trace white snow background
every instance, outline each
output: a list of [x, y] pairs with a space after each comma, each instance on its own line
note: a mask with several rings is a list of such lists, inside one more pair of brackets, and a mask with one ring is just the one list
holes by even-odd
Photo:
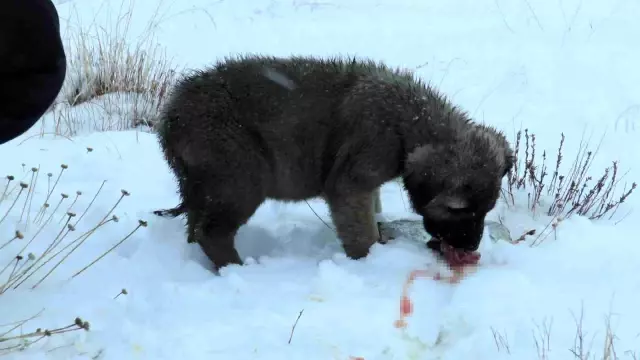
[[[411, 270], [436, 265], [435, 258], [421, 243], [401, 238], [384, 245], [375, 245], [369, 257], [356, 261], [346, 258], [333, 232], [304, 204], [265, 203], [238, 235], [237, 246], [247, 265], [227, 267], [216, 277], [198, 246], [186, 244], [183, 219], [159, 219], [150, 211], [177, 205], [176, 184], [153, 134], [141, 131], [84, 132], [74, 137], [39, 136], [43, 124], [37, 124], [30, 132], [0, 147], [2, 174], [30, 183], [32, 166], [41, 168], [30, 215], [33, 220], [63, 164], [68, 164], [51, 198], [52, 209], [63, 192], [69, 195], [30, 251], [42, 251], [64, 226], [65, 212], [78, 191], [83, 191], [72, 209], [80, 216], [105, 180], [104, 186], [71, 239], [98, 223], [121, 196], [121, 188], [130, 192], [112, 212], [120, 218], [101, 227], [38, 287], [31, 289], [44, 270], [17, 289], [0, 295], [0, 325], [26, 319], [44, 309], [40, 316], [23, 326], [22, 332], [65, 326], [78, 316], [91, 323], [90, 331], [75, 331], [45, 338], [25, 350], [5, 355], [9, 359], [348, 359], [353, 356], [368, 360], [407, 359], [579, 359], [574, 354], [579, 316], [589, 359], [604, 359], [607, 318], [615, 335], [617, 359], [640, 357], [640, 238], [638, 234], [639, 211], [628, 213], [640, 204], [636, 193], [620, 208], [614, 219], [593, 221], [576, 215], [566, 220], [538, 247], [483, 241], [480, 269], [455, 285], [419, 278], [410, 289], [414, 308], [406, 334], [395, 328], [403, 282]], [[640, 180], [640, 46], [640, 2], [632, 0], [316, 0], [184, 0], [161, 3], [163, 20], [154, 31], [173, 59], [190, 68], [208, 65], [225, 56], [246, 52], [276, 55], [355, 55], [383, 61], [390, 65], [414, 69], [477, 119], [505, 130], [511, 141], [520, 127], [536, 133], [539, 154], [546, 150], [552, 168], [562, 131], [566, 136], [564, 166], [570, 166], [582, 135], [591, 136], [594, 147], [604, 137], [592, 169], [594, 178], [614, 160], [619, 160], [628, 182]], [[544, 230], [551, 218], [527, 211], [527, 193], [520, 193], [516, 209], [501, 201], [488, 218], [501, 218], [515, 237], [530, 229]], [[71, 0], [56, 2], [66, 32], [71, 18], [108, 25], [107, 10], [122, 7], [121, 1]], [[37, 224], [19, 225], [25, 197], [0, 224], [0, 245], [12, 238], [18, 225], [25, 237], [10, 244], [19, 250], [37, 231]], [[382, 189], [385, 219], [414, 218], [402, 189], [392, 182]], [[135, 39], [159, 6], [159, 2], [137, 1], [129, 36]], [[148, 222], [112, 252], [70, 282], [68, 278], [134, 230], [140, 219]], [[308, 202], [326, 222], [330, 222], [325, 204], [317, 200]], [[0, 217], [4, 215], [18, 193], [18, 187], [0, 204]], [[0, 251], [0, 268], [11, 261], [16, 252]], [[288, 343], [293, 325], [302, 309], [292, 340]], [[128, 294], [116, 297], [123, 287]]]

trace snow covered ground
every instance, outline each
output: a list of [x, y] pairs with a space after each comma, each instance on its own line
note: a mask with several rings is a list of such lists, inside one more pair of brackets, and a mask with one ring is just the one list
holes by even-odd
[[[40, 124], [30, 132], [0, 147], [3, 172], [29, 184], [33, 167], [41, 167], [30, 214], [33, 220], [64, 162], [67, 166], [50, 200], [53, 209], [63, 191], [69, 196], [30, 249], [39, 253], [63, 230], [66, 210], [78, 190], [83, 192], [72, 208], [78, 218], [101, 186], [100, 193], [69, 239], [93, 227], [121, 197], [121, 188], [130, 192], [114, 210], [120, 221], [103, 225], [35, 290], [30, 287], [47, 272], [43, 270], [20, 287], [0, 295], [0, 325], [25, 319], [47, 308], [39, 317], [23, 326], [22, 332], [68, 325], [77, 315], [90, 322], [92, 330], [70, 332], [45, 339], [24, 350], [6, 356], [12, 359], [345, 359], [575, 359], [577, 321], [583, 311], [582, 327], [587, 358], [602, 359], [606, 329], [605, 316], [610, 314], [618, 359], [640, 357], [640, 312], [636, 309], [640, 290], [640, 244], [636, 225], [640, 219], [637, 210], [618, 223], [621, 216], [640, 204], [637, 194], [620, 210], [617, 219], [593, 222], [577, 216], [564, 221], [540, 247], [483, 242], [481, 267], [455, 286], [428, 279], [417, 280], [410, 289], [414, 308], [406, 333], [395, 328], [403, 284], [411, 269], [440, 266], [422, 244], [402, 238], [385, 245], [376, 245], [368, 258], [358, 261], [347, 260], [333, 234], [306, 204], [265, 203], [238, 236], [237, 245], [248, 265], [227, 267], [216, 277], [198, 246], [186, 244], [182, 219], [168, 220], [155, 217], [151, 211], [177, 204], [175, 183], [152, 134], [137, 131], [90, 133], [71, 138], [39, 136]], [[477, 119], [498, 126], [511, 136], [521, 127], [537, 133], [538, 153], [555, 154], [562, 131], [566, 135], [565, 162], [569, 166], [584, 130], [593, 135], [594, 144], [607, 132], [593, 166], [594, 176], [613, 160], [620, 160], [629, 180], [640, 180], [640, 73], [637, 69], [640, 3], [632, 0], [595, 1], [415, 0], [255, 0], [235, 1], [183, 0], [163, 4], [157, 35], [177, 61], [189, 67], [201, 66], [232, 53], [253, 52], [280, 55], [296, 54], [369, 56], [396, 66], [418, 68], [417, 73], [449, 95]], [[542, 231], [550, 219], [527, 212], [526, 193], [519, 193], [519, 208], [510, 208], [501, 202], [489, 216], [493, 221], [501, 217], [514, 236], [532, 228]], [[107, 23], [106, 9], [121, 7], [120, 1], [57, 1], [64, 29], [72, 31], [66, 19]], [[1, 223], [0, 247], [13, 236], [17, 226], [25, 235], [0, 251], [0, 270], [35, 233], [38, 224], [19, 225], [25, 194]], [[415, 218], [400, 187], [391, 183], [382, 190], [385, 219]], [[142, 31], [158, 2], [137, 2], [131, 37]], [[149, 222], [108, 255], [70, 282], [68, 278], [135, 229], [140, 219]], [[321, 201], [310, 201], [312, 208], [328, 222], [327, 208]], [[20, 187], [0, 204], [0, 217], [5, 215]], [[302, 309], [290, 344], [291, 329]]]

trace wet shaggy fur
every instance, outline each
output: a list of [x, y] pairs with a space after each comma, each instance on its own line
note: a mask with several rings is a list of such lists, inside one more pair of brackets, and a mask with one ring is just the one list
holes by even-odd
[[478, 248], [487, 212], [493, 208], [499, 195], [502, 179], [512, 166], [512, 152], [505, 137], [493, 128], [475, 123], [434, 89], [415, 79], [411, 73], [393, 69], [373, 61], [341, 58], [325, 59], [306, 57], [281, 58], [262, 56], [243, 56], [226, 59], [209, 68], [187, 75], [178, 83], [163, 110], [158, 127], [159, 140], [169, 165], [177, 177], [182, 202], [177, 208], [155, 211], [160, 216], [176, 216], [186, 212], [188, 241], [199, 243], [217, 269], [231, 263], [242, 264], [234, 245], [235, 234], [265, 200], [297, 201], [317, 197], [325, 198], [347, 256], [353, 259], [364, 258], [380, 236], [374, 218], [379, 186], [401, 176], [414, 210], [422, 216], [426, 231], [458, 249], [473, 250]]

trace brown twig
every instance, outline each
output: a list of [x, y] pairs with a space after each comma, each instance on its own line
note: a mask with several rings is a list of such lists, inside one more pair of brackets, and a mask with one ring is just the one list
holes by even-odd
[[302, 315], [304, 311], [304, 309], [302, 309], [299, 313], [293, 325], [291, 330], [290, 335], [288, 342], [288, 344], [291, 344], [292, 338], [296, 328], [298, 322]]

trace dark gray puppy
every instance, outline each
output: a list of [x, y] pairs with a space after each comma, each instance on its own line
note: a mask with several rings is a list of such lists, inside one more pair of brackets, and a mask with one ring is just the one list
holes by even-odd
[[494, 207], [500, 191], [502, 178], [512, 167], [512, 153], [506, 138], [494, 128], [473, 123], [465, 113], [449, 103], [447, 99], [406, 72], [395, 70], [369, 60], [300, 57], [280, 58], [261, 56], [226, 58], [212, 67], [186, 76], [178, 84], [163, 110], [158, 126], [160, 143], [169, 164], [177, 176], [182, 203], [174, 209], [154, 211], [160, 216], [176, 216], [186, 212], [189, 242], [198, 242], [217, 268], [233, 263], [242, 264], [234, 245], [235, 233], [267, 198], [284, 201], [298, 201], [320, 196], [326, 200], [347, 256], [353, 259], [364, 258], [379, 237], [374, 215], [379, 205], [378, 187], [395, 178], [402, 177], [415, 211], [423, 216], [425, 231], [460, 250], [475, 250], [479, 246], [486, 214]]

